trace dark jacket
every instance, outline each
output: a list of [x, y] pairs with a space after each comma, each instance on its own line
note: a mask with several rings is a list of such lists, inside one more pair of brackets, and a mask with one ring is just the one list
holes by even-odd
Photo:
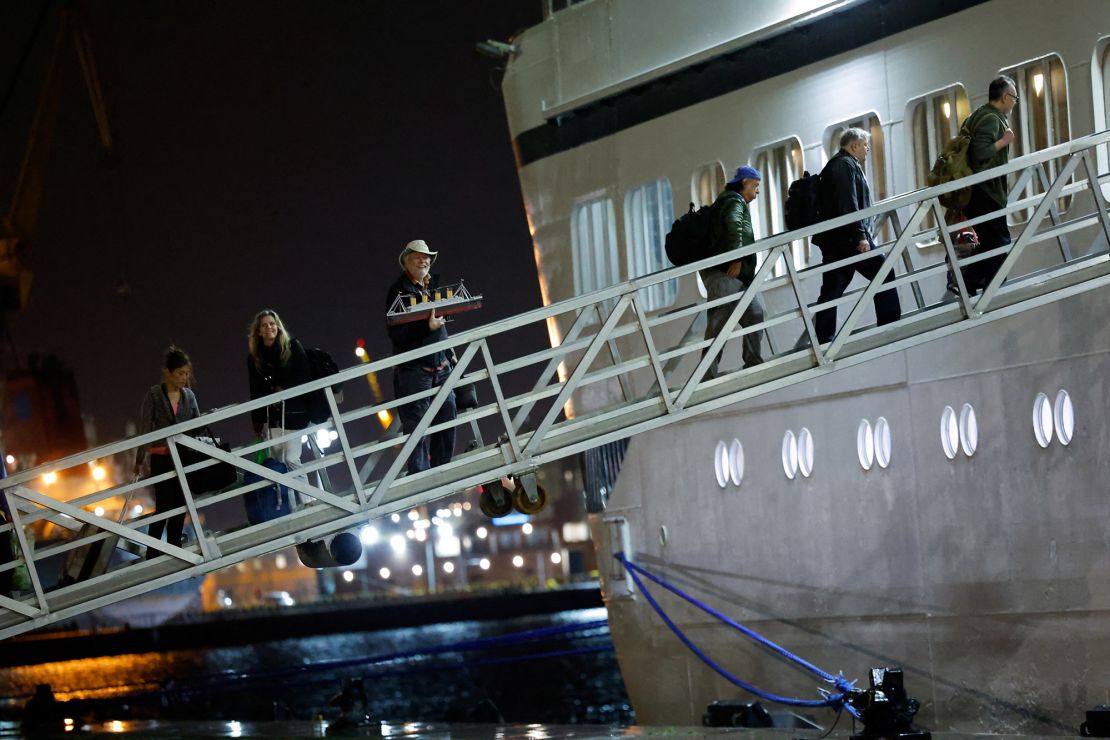
[[[312, 379], [307, 355], [300, 341], [294, 338], [290, 340], [290, 356], [285, 363], [281, 363], [277, 342], [270, 349], [259, 343], [261, 362], [257, 362], [253, 356], [248, 353], [247, 362], [251, 400], [306, 383]], [[256, 409], [251, 412], [255, 433], [260, 433], [265, 423], [273, 428], [302, 429], [309, 424], [309, 397], [301, 396], [286, 400], [284, 407], [284, 422], [281, 402], [264, 408]]]
[[[448, 332], [446, 326], [434, 331], [429, 330], [427, 320], [418, 320], [407, 323], [388, 326], [388, 333], [392, 344], [393, 354], [399, 354], [448, 339]], [[422, 301], [423, 296], [433, 292], [440, 284], [439, 275], [432, 274], [427, 288], [423, 289], [408, 278], [407, 273], [403, 273], [388, 289], [385, 300], [385, 312], [390, 311], [399, 293], [405, 298], [406, 304], [408, 296], [416, 296], [418, 302]], [[400, 366], [410, 366], [430, 368], [438, 367], [447, 361], [447, 353], [440, 351], [424, 357], [405, 362]]]
[[[749, 245], [755, 241], [749, 205], [737, 192], [726, 190], [718, 196], [714, 206], [715, 211], [712, 229], [713, 244], [711, 254], [717, 255]], [[746, 285], [750, 285], [756, 270], [756, 254], [741, 257], [741, 270], [738, 277]], [[732, 263], [725, 263], [711, 268], [726, 272]]]
[[[825, 166], [820, 175], [818, 198], [820, 218], [823, 221], [867, 208], [872, 205], [869, 188], [864, 171], [857, 160], [846, 150], [841, 149]], [[870, 238], [870, 219], [862, 219], [857, 222], [814, 235], [813, 242], [822, 249], [823, 257], [839, 258], [854, 252], [855, 245]]]
[[[196, 418], [200, 415], [196, 398], [190, 388], [181, 388], [178, 408], [175, 415], [164, 384], [158, 384], [151, 387], [142, 402], [140, 416], [139, 433], [143, 434]], [[141, 465], [145, 462], [149, 448], [165, 446], [165, 440], [159, 440], [153, 443], [139, 447], [136, 451], [136, 467]]]
[[[968, 163], [974, 173], [1007, 164], [1009, 156], [1009, 145], [996, 152], [995, 145], [1009, 126], [1006, 117], [988, 102], [972, 113], [964, 123], [962, 128], [968, 131], [971, 138], [968, 150]], [[983, 190], [1000, 206], [1007, 206], [1007, 176], [1001, 176], [977, 185]]]

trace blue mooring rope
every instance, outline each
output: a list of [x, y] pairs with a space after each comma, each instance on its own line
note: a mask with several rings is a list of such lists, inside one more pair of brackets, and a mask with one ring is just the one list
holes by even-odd
[[[699, 659], [728, 681], [750, 693], [769, 701], [787, 705], [809, 707], [829, 707], [837, 710], [844, 709], [858, 719], [859, 713], [847, 700], [849, 695], [854, 689], [854, 681], [849, 681], [840, 673], [833, 675], [817, 667], [691, 596], [642, 567], [628, 560], [622, 551], [613, 555], [624, 566], [651, 606], [670, 629]], [[812, 673], [828, 683], [835, 685], [839, 693], [834, 694], [824, 689], [818, 689], [824, 698], [817, 700], [809, 700], [778, 696], [762, 690], [736, 677], [708, 656], [691, 641], [665, 612], [638, 576], [642, 575], [745, 635]]]

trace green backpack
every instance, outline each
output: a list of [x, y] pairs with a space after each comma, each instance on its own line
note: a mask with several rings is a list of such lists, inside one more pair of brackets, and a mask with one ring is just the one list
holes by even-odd
[[[938, 186], [973, 174], [968, 155], [969, 148], [974, 130], [968, 132], [967, 125], [970, 118], [962, 126], [959, 133], [948, 141], [935, 161], [927, 179], [928, 186]], [[967, 187], [938, 196], [942, 206], [960, 212], [967, 206], [971, 197], [971, 187]], [[979, 120], [976, 127], [986, 117], [984, 114]]]

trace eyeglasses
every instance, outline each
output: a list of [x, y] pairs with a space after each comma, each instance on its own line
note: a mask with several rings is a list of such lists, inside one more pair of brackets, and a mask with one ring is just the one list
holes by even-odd
[[1005, 94], [1008, 95], [1013, 98], [1015, 102], [1019, 102], [1020, 98], [1015, 94], [1010, 92], [1006, 92]]

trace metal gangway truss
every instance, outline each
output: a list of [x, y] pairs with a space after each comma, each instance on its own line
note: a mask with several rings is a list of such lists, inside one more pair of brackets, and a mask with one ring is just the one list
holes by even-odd
[[[1105, 192], [1110, 175], [1098, 173], [1097, 161], [1110, 147], [1110, 132], [1102, 132], [1015, 159], [1004, 167], [949, 184], [896, 196], [861, 212], [792, 232], [770, 236], [728, 255], [648, 275], [453, 336], [441, 345], [356, 366], [329, 378], [205, 414], [200, 419], [93, 449], [0, 480], [0, 491], [14, 520], [0, 531], [18, 542], [17, 560], [0, 565], [0, 572], [26, 566], [32, 587], [13, 598], [0, 594], [0, 638], [16, 635], [98, 607], [333, 533], [507, 476], [525, 476], [543, 463], [704, 414], [756, 396], [1105, 285], [1110, 279], [1110, 225]], [[790, 258], [794, 242], [868, 216], [889, 236], [878, 247], [887, 259], [874, 281], [827, 304], [809, 305], [827, 265], [797, 269]], [[946, 225], [939, 195], [1003, 174], [1014, 182], [1006, 214], [1022, 222], [1011, 245], [969, 258], [959, 258], [951, 235], [966, 224]], [[64, 501], [36, 483], [46, 473], [81, 467], [168, 436], [174, 471]], [[357, 408], [341, 409], [332, 388], [450, 345], [460, 357], [443, 388]], [[325, 423], [225, 452], [197, 437], [205, 427], [232, 422], [248, 427], [250, 411], [318, 390], [326, 395], [332, 417]], [[700, 268], [761, 252], [765, 255], [751, 286], [741, 294], [655, 313], [645, 309], [647, 289], [669, 280], [688, 280]], [[273, 482], [295, 489], [306, 502], [299, 509], [267, 523], [219, 528], [208, 524], [213, 506], [242, 510], [242, 496]], [[457, 455], [451, 463], [413, 475], [402, 475], [408, 455], [423, 435], [453, 425], [462, 430], [480, 424], [497, 440]], [[43, 580], [69, 551], [98, 542], [135, 550], [152, 549], [158, 557], [131, 560], [102, 574], [67, 586]], [[307, 462], [295, 475], [278, 473], [253, 461], [257, 452], [287, 438], [324, 429], [336, 435], [339, 449]], [[777, 337], [803, 335], [810, 338], [748, 370], [724, 370], [715, 378], [704, 377], [711, 361], [749, 332], [762, 330]], [[173, 477], [182, 481], [185, 507], [120, 519], [95, 512], [145, 486]], [[941, 301], [949, 263], [963, 266], [1004, 254], [1002, 266], [981, 294], [968, 296], [959, 269], [960, 299]], [[193, 495], [185, 475], [220, 461], [260, 480], [214, 493]], [[378, 415], [425, 397], [431, 406], [411, 435], [369, 435]], [[154, 540], [144, 532], [148, 524], [186, 511], [199, 536], [182, 548]], [[489, 402], [462, 413], [450, 425], [432, 423], [450, 390], [472, 382]], [[898, 287], [905, 307], [900, 321], [880, 327], [866, 325], [876, 291]], [[512, 332], [537, 326], [551, 333], [553, 347], [533, 352], [495, 352], [493, 347], [512, 346]], [[842, 320], [833, 341], [819, 346], [814, 337], [814, 313], [838, 305]], [[705, 341], [695, 328], [708, 307], [733, 305], [721, 335]], [[29, 526], [45, 519], [69, 533], [62, 541], [35, 547], [27, 536]], [[767, 308], [763, 323], [741, 328], [739, 318], [758, 294]], [[182, 467], [180, 449], [189, 447], [212, 458]], [[785, 257], [786, 274], [773, 275], [778, 258]], [[1072, 253], [1075, 242], [1087, 243], [1081, 254]], [[508, 386], [532, 389], [509, 395]], [[932, 253], [914, 246], [934, 242]]]

